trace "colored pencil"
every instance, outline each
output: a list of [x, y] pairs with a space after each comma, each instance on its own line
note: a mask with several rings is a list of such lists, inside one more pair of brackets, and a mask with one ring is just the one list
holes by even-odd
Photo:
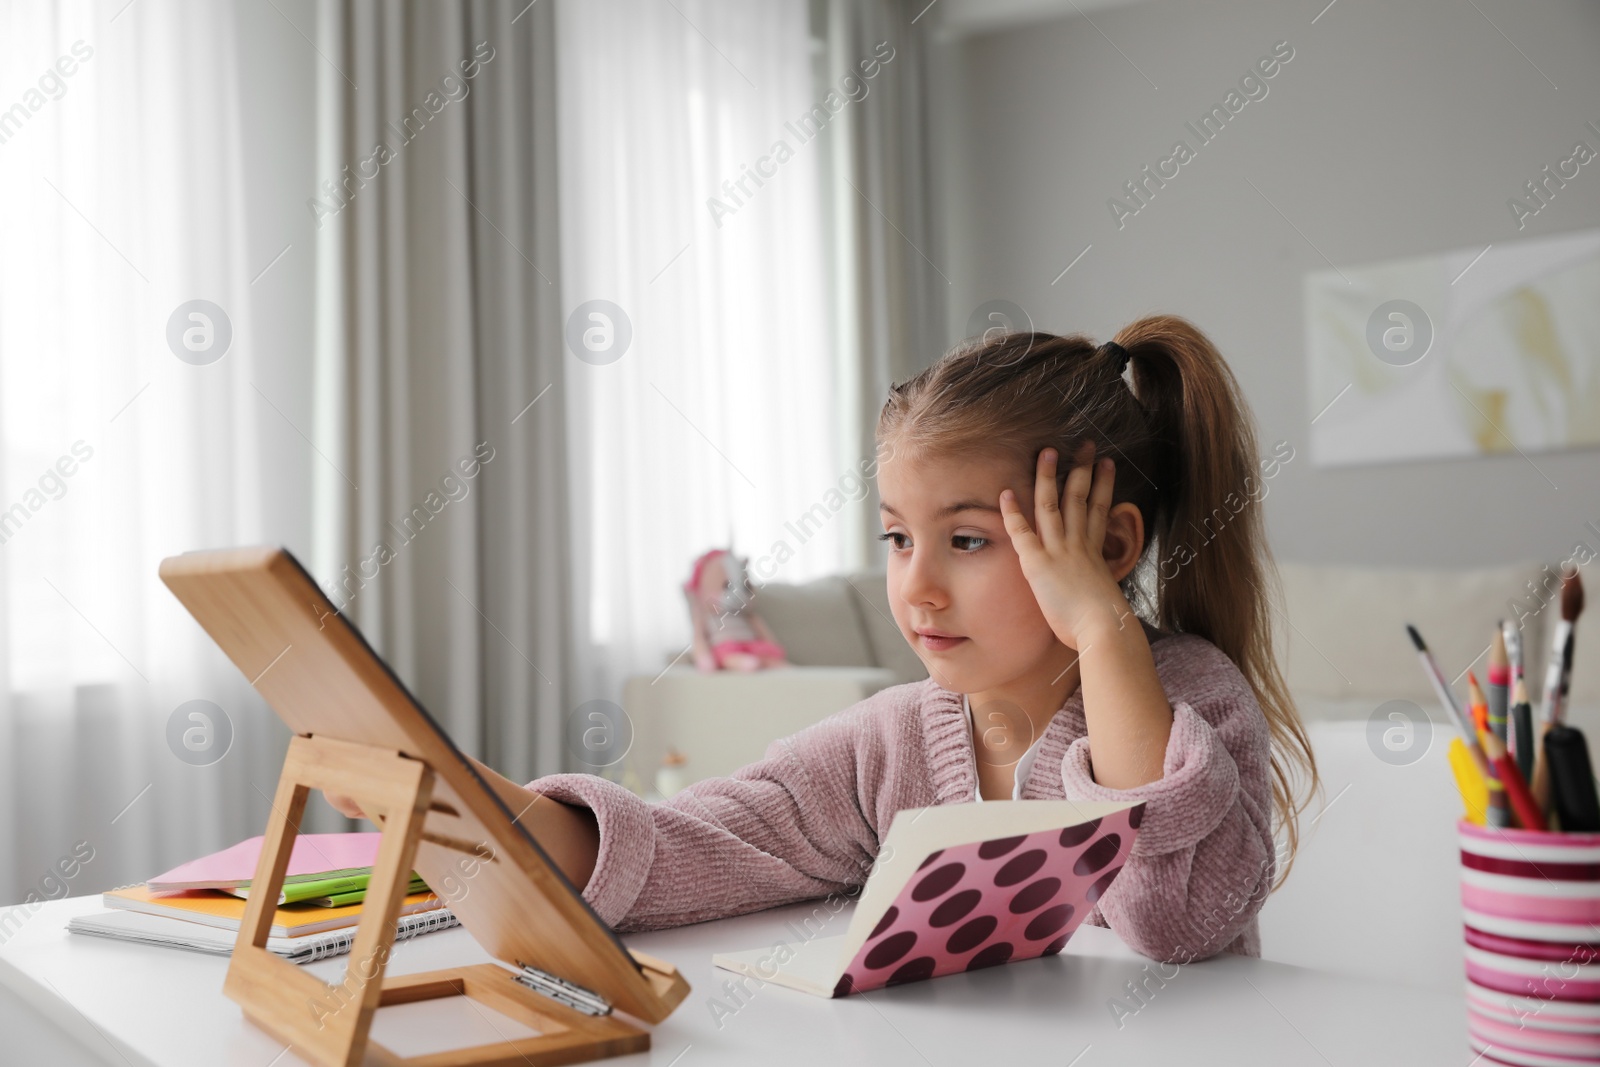
[[1499, 777], [1516, 818], [1522, 829], [1548, 831], [1548, 823], [1530, 793], [1525, 779], [1503, 744], [1490, 732], [1486, 737], [1487, 745], [1485, 752], [1487, 759], [1499, 773]]
[[1469, 682], [1469, 707], [1475, 724], [1478, 729], [1488, 729], [1488, 707], [1483, 691], [1470, 668], [1467, 674]]
[[1451, 740], [1448, 750], [1448, 757], [1464, 806], [1466, 819], [1477, 825], [1488, 825], [1489, 785], [1479, 773], [1463, 740], [1457, 736]]
[[1504, 789], [1497, 779], [1487, 783], [1487, 802], [1484, 825], [1495, 828], [1508, 828], [1513, 827], [1514, 821]]
[[1503, 741], [1507, 735], [1507, 718], [1509, 687], [1509, 668], [1503, 632], [1503, 620], [1496, 624], [1489, 657], [1487, 702], [1490, 728]]
[[1531, 705], [1529, 703], [1524, 680], [1518, 677], [1513, 684], [1513, 702], [1510, 712], [1511, 749], [1517, 765], [1525, 780], [1533, 774], [1535, 739]]
[[[1489, 778], [1483, 779], [1484, 797], [1484, 825], [1499, 828], [1514, 826], [1514, 820], [1504, 788], [1498, 777], [1498, 773], [1491, 763]], [[1451, 758], [1455, 759], [1455, 746], [1460, 745], [1475, 776], [1480, 778], [1470, 760], [1470, 753], [1460, 738], [1452, 739]], [[1483, 735], [1491, 732], [1479, 729], [1480, 746], [1488, 743]]]

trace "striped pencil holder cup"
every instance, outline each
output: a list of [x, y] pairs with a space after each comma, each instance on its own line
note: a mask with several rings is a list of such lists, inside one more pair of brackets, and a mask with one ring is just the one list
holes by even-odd
[[1554, 833], [1478, 826], [1464, 819], [1458, 822], [1465, 949], [1468, 1042], [1484, 1063], [1545, 1067], [1600, 1063], [1600, 833]]

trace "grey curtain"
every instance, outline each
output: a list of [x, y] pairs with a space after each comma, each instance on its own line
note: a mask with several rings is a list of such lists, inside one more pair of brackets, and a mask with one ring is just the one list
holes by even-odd
[[[323, 182], [317, 440], [329, 461], [319, 469], [317, 576], [349, 590], [348, 613], [463, 748], [518, 780], [564, 769], [565, 722], [592, 693], [580, 692], [569, 560], [572, 544], [562, 369], [552, 4], [454, 2], [423, 5], [330, 0], [323, 11]], [[924, 29], [898, 0], [817, 0], [816, 23], [826, 41], [819, 63], [819, 97], [886, 43], [895, 50], [863, 99], [844, 109], [822, 148], [832, 227], [836, 336], [848, 454], [870, 461], [876, 417], [891, 382], [910, 376], [942, 351], [945, 272], [936, 264], [929, 188]], [[407, 524], [461, 459], [487, 446], [494, 456], [436, 516]], [[881, 561], [871, 502], [851, 515], [859, 566]], [[380, 143], [391, 151], [370, 164]]]
[[318, 45], [329, 60], [321, 88], [319, 239], [318, 446], [329, 461], [319, 469], [317, 577], [462, 749], [518, 781], [565, 769], [561, 746], [571, 656], [567, 573], [567, 517], [556, 202], [553, 13], [550, 3], [385, 3], [332, 0], [323, 8]]
[[[939, 261], [930, 178], [932, 164], [927, 109], [930, 94], [926, 19], [917, 18], [927, 0], [908, 4], [895, 0], [818, 0], [826, 44], [819, 94], [877, 55], [882, 41], [893, 49], [893, 58], [881, 64], [865, 97], [841, 111], [825, 160], [830, 209], [836, 220], [832, 250], [840, 368], [852, 437], [846, 443], [847, 454], [871, 460], [876, 420], [891, 383], [909, 377], [935, 360], [947, 343], [944, 324], [948, 268]], [[876, 484], [865, 508], [851, 510], [863, 563], [881, 563], [884, 548], [878, 541]]]

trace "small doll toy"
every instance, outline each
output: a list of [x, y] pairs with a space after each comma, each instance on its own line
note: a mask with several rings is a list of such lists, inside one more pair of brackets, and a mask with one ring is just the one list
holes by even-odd
[[690, 607], [693, 632], [693, 656], [696, 667], [704, 673], [724, 669], [747, 671], [788, 665], [785, 652], [752, 605], [754, 592], [745, 575], [745, 561], [726, 549], [710, 549], [695, 560], [691, 577], [683, 588]]

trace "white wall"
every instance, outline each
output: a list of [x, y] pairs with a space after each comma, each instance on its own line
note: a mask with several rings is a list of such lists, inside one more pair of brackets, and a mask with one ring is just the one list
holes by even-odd
[[[1217, 342], [1243, 383], [1265, 448], [1281, 438], [1297, 449], [1265, 502], [1268, 530], [1280, 560], [1450, 566], [1566, 557], [1590, 520], [1600, 524], [1600, 452], [1590, 449], [1533, 456], [1558, 491], [1518, 455], [1321, 470], [1311, 464], [1301, 285], [1305, 272], [1600, 226], [1600, 167], [1586, 166], [1520, 234], [1505, 201], [1581, 139], [1600, 149], [1585, 121], [1600, 122], [1600, 6], [1571, 0], [1530, 5], [1488, 0], [1473, 5], [1433, 0], [1397, 5], [1354, 0], [1289, 4], [1236, 0], [1201, 5], [1152, 0], [957, 39], [943, 56], [940, 182], [947, 238], [933, 258], [952, 280], [949, 330], [954, 340], [979, 302], [1004, 297], [1027, 309], [1037, 328], [1104, 338], [1141, 313], [1172, 312], [1191, 318]], [[1147, 163], [1154, 165], [1197, 118], [1280, 40], [1289, 40], [1295, 55], [1268, 84], [1268, 96], [1250, 103], [1119, 231], [1105, 203]], [[1050, 283], [1087, 244], [1093, 247], [1057, 284]]]

